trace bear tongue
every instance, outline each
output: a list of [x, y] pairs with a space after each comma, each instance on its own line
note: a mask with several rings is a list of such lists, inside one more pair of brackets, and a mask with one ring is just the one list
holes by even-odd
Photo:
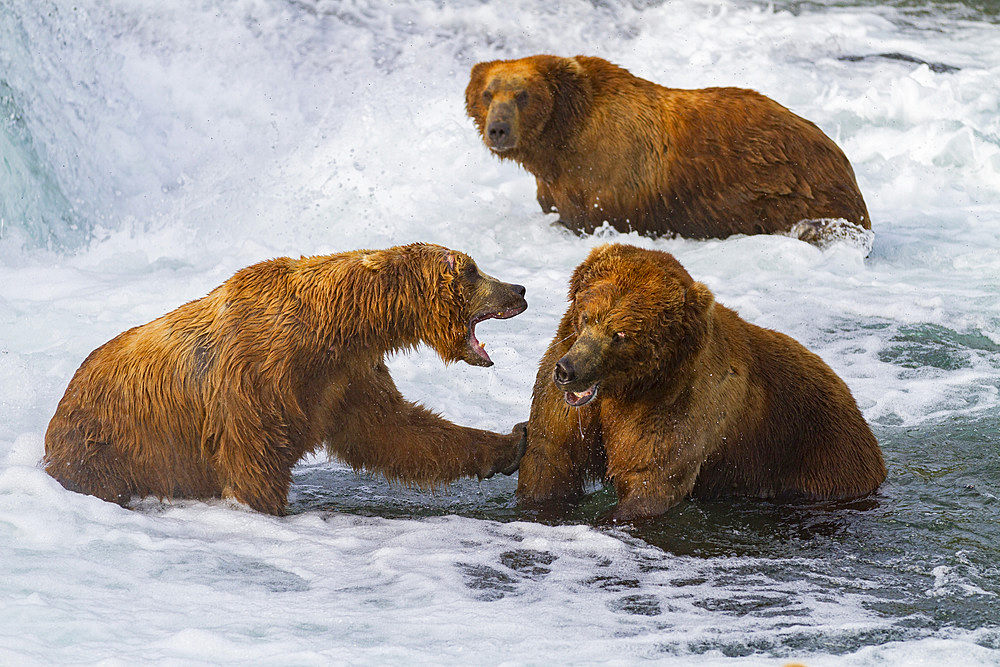
[[589, 402], [596, 394], [597, 390], [597, 386], [596, 384], [582, 392], [573, 392], [569, 391], [565, 393], [565, 401], [570, 405], [574, 407], [579, 407]]
[[478, 322], [488, 318], [480, 318], [470, 323], [468, 341], [471, 348], [476, 354], [492, 365], [492, 361], [487, 353], [485, 349], [485, 345], [479, 341], [476, 335], [475, 327]]
[[501, 311], [487, 312], [481, 313], [473, 317], [469, 325], [468, 344], [474, 352], [491, 366], [494, 364], [485, 350], [485, 345], [478, 340], [475, 331], [476, 325], [483, 321], [491, 319], [507, 319], [515, 316], [524, 311], [525, 307], [524, 305]]

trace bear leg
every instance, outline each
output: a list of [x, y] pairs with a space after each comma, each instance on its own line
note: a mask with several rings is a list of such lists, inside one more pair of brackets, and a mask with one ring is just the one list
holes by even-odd
[[643, 415], [620, 414], [616, 422], [616, 430], [607, 433], [608, 478], [614, 483], [619, 503], [611, 515], [613, 521], [626, 521], [662, 514], [693, 491], [705, 457], [704, 447], [686, 439], [680, 440], [675, 433], [659, 424], [655, 413]]
[[61, 411], [57, 410], [45, 436], [46, 450], [44, 461], [46, 472], [68, 490], [95, 496], [103, 500], [126, 506], [134, 492], [128, 454], [109, 439], [101, 435], [101, 430], [91, 423], [87, 426], [70, 426], [61, 416]]
[[[289, 463], [273, 455], [274, 447], [269, 443], [260, 441], [257, 448], [248, 448], [246, 443], [223, 443], [212, 462], [219, 478], [222, 497], [233, 499], [248, 506], [257, 511], [277, 516], [284, 516], [291, 479], [291, 469], [293, 462]], [[253, 456], [246, 453], [254, 452]]]
[[488, 478], [499, 471], [509, 475], [517, 468], [524, 445], [524, 430], [522, 425], [515, 426], [510, 434], [502, 434], [457, 425], [422, 407], [406, 400], [397, 389], [385, 365], [379, 362], [367, 376], [353, 377], [349, 401], [342, 406], [328, 428], [326, 442], [328, 453], [339, 457], [356, 469], [368, 469], [385, 475], [388, 479], [432, 487], [466, 477]]
[[[600, 479], [604, 474], [605, 461], [597, 408], [593, 406], [571, 407], [565, 402], [563, 393], [546, 377], [540, 389], [536, 389], [527, 432], [527, 447], [520, 466], [517, 495], [522, 502], [531, 503], [575, 501], [583, 496], [587, 479]], [[548, 369], [548, 365], [543, 362], [542, 367]]]

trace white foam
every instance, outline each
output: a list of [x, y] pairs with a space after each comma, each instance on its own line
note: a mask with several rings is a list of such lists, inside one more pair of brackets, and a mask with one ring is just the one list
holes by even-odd
[[[65, 491], [37, 467], [47, 423], [69, 379], [86, 354], [112, 336], [206, 293], [242, 266], [267, 258], [428, 240], [468, 251], [492, 276], [526, 285], [529, 310], [517, 319], [480, 325], [496, 367], [443, 366], [427, 349], [390, 360], [403, 393], [463, 424], [505, 431], [527, 417], [535, 368], [565, 307], [566, 279], [592, 246], [611, 240], [667, 250], [748, 320], [793, 335], [827, 360], [849, 385], [873, 424], [921, 425], [964, 415], [994, 414], [1000, 405], [996, 350], [956, 350], [953, 367], [905, 364], [905, 327], [931, 327], [1000, 344], [1000, 115], [1000, 26], [942, 18], [932, 31], [886, 7], [788, 11], [726, 2], [648, 3], [490, 3], [356, 2], [169, 2], [15, 0], [0, 18], [0, 61], [51, 176], [95, 232], [94, 242], [71, 253], [22, 248], [30, 239], [6, 221], [0, 247], [0, 547], [5, 576], [0, 584], [0, 662], [429, 663], [691, 661], [730, 664], [722, 647], [761, 642], [745, 663], [772, 664], [770, 649], [796, 633], [838, 637], [894, 624], [869, 608], [879, 585], [832, 600], [825, 594], [823, 561], [801, 582], [770, 575], [781, 559], [673, 557], [620, 533], [586, 527], [492, 522], [454, 516], [403, 521], [318, 511], [277, 520], [220, 502], [143, 503], [135, 512]], [[875, 236], [871, 251], [843, 242], [822, 250], [781, 236], [702, 241], [648, 239], [609, 232], [578, 239], [537, 210], [532, 176], [486, 152], [462, 108], [468, 69], [478, 60], [540, 52], [602, 55], [648, 78], [679, 87], [736, 85], [756, 88], [818, 123], [849, 154], [871, 211]], [[810, 649], [808, 664], [920, 663], [959, 656], [975, 665], [996, 661], [981, 632], [942, 631], [927, 639], [889, 643], [834, 657]], [[923, 65], [884, 59], [840, 60], [896, 51], [961, 68], [942, 75]], [[774, 616], [719, 612], [727, 603], [776, 599]], [[930, 591], [984, 595], [944, 568]], [[510, 553], [553, 559], [533, 570], [508, 567]], [[511, 480], [485, 482], [511, 495]]]

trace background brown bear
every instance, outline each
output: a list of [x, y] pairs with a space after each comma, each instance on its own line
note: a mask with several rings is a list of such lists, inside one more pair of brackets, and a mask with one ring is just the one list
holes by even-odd
[[570, 278], [570, 305], [538, 369], [527, 435], [527, 450], [521, 462], [517, 492], [523, 501], [575, 500], [582, 495], [586, 481], [604, 479], [614, 484], [619, 501], [612, 518], [624, 520], [660, 514], [688, 495], [707, 498], [738, 495], [766, 498], [840, 499], [860, 496], [875, 490], [887, 475], [880, 449], [845, 383], [817, 356], [786, 335], [749, 324], [716, 301], [707, 287], [693, 280], [671, 254], [624, 245], [607, 245], [595, 248]]
[[193, 301], [154, 321], [123, 333], [90, 354], [73, 377], [44, 436], [46, 470], [66, 487], [124, 505], [133, 495], [167, 497], [231, 497], [265, 513], [283, 514], [294, 463], [325, 442], [328, 453], [356, 467], [379, 471], [391, 479], [431, 486], [474, 474], [483, 477], [516, 470], [523, 431], [505, 435], [458, 426], [401, 397], [382, 358], [388, 353], [427, 343], [447, 362], [493, 365], [474, 330], [482, 319], [514, 317], [526, 308], [522, 286], [503, 283], [478, 271], [471, 257], [439, 246], [416, 244], [377, 251], [357, 251], [311, 258], [270, 260], [243, 269], [202, 299]]
[[[699, 238], [790, 231], [799, 221], [840, 218], [870, 230], [869, 216], [851, 165], [840, 149], [817, 126], [755, 91], [737, 88], [671, 89], [646, 81], [600, 58], [580, 56], [572, 58], [538, 55], [517, 60], [484, 62], [474, 65], [466, 92], [466, 112], [474, 120], [486, 145], [499, 157], [516, 161], [536, 177], [538, 201], [545, 212], [558, 211], [562, 223], [573, 230], [591, 232], [606, 221], [620, 231]], [[801, 224], [796, 231], [800, 238], [815, 242], [823, 241], [823, 222]]]

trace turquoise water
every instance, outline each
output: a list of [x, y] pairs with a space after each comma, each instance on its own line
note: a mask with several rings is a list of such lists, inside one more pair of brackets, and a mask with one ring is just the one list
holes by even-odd
[[14, 93], [6, 82], [0, 79], [0, 171], [2, 175], [0, 195], [0, 238], [12, 234], [23, 234], [28, 246], [64, 249], [77, 246], [88, 238], [87, 231], [76, 215], [72, 205], [37, 152]]

